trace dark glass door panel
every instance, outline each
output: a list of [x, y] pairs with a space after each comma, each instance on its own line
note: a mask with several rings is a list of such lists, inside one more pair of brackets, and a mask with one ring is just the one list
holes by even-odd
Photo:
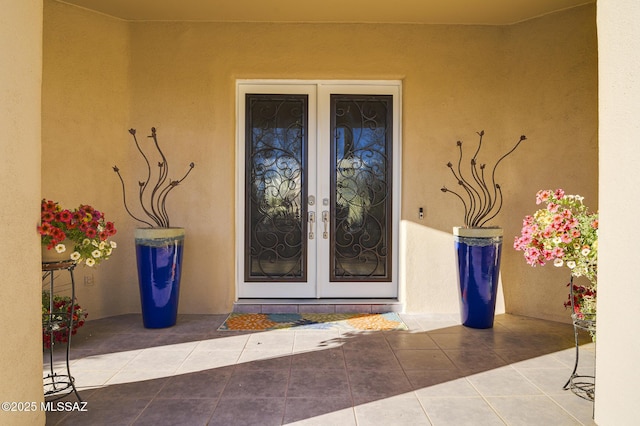
[[246, 98], [245, 201], [246, 214], [245, 221], [245, 281], [284, 282], [303, 282], [307, 280], [306, 202], [307, 198], [307, 151], [308, 95], [283, 95], [247, 94]]
[[377, 281], [390, 282], [392, 278], [392, 255], [391, 250], [392, 210], [392, 95], [331, 95], [331, 167], [333, 171], [331, 177], [330, 211], [331, 223], [330, 281]]

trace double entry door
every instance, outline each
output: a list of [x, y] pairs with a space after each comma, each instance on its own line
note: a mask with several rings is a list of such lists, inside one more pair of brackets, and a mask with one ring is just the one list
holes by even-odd
[[237, 273], [239, 298], [397, 298], [398, 280], [397, 272], [399, 205], [399, 131], [400, 86], [397, 82], [369, 84], [239, 82], [237, 94], [238, 108], [237, 185]]

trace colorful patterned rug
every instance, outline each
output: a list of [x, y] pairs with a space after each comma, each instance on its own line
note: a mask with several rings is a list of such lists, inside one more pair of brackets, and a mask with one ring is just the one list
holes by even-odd
[[217, 330], [222, 331], [262, 331], [293, 328], [297, 330], [302, 329], [364, 331], [409, 330], [397, 313], [390, 313], [373, 314], [359, 313], [334, 313], [324, 314], [316, 313], [294, 314], [265, 314], [231, 313], [225, 321]]

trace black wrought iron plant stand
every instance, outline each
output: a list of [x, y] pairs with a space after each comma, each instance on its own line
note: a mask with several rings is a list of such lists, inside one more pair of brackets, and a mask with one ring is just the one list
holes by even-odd
[[[44, 396], [50, 400], [57, 400], [69, 394], [74, 393], [78, 400], [82, 402], [75, 385], [75, 381], [70, 372], [70, 363], [69, 363], [71, 339], [74, 322], [75, 296], [75, 285], [73, 271], [76, 265], [75, 261], [69, 260], [55, 262], [42, 262], [43, 280], [49, 277], [49, 313], [43, 314], [43, 330], [49, 334], [50, 341], [49, 354], [49, 373], [43, 378]], [[59, 313], [54, 311], [54, 272], [67, 270], [71, 278], [71, 307], [68, 313]], [[54, 335], [58, 332], [66, 332], [66, 374], [60, 374], [54, 371], [53, 351], [55, 343]]]
[[593, 402], [595, 398], [595, 375], [581, 375], [577, 373], [579, 362], [579, 334], [580, 330], [589, 332], [593, 336], [596, 332], [596, 314], [581, 313], [577, 313], [575, 307], [573, 284], [573, 275], [569, 284], [570, 290], [570, 300], [572, 312], [572, 321], [574, 329], [575, 349], [575, 361], [573, 370], [569, 378], [563, 387], [566, 390], [570, 389], [573, 393], [582, 398]]

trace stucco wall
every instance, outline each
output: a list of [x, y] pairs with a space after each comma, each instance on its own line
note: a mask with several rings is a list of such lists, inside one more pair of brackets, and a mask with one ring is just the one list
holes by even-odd
[[534, 202], [537, 190], [562, 188], [569, 194], [579, 194], [585, 197], [584, 203], [594, 211], [598, 211], [598, 143], [597, 44], [594, 7], [588, 6], [530, 21], [509, 28], [510, 35], [506, 53], [509, 59], [507, 64], [508, 84], [504, 92], [504, 111], [508, 111], [509, 119], [506, 130], [508, 134], [525, 133], [529, 139], [509, 164], [511, 173], [506, 182], [509, 204], [505, 205], [502, 220], [505, 230], [505, 261], [502, 271], [507, 312], [562, 321], [567, 321], [567, 311], [561, 306], [567, 297], [567, 284], [571, 276], [567, 268], [557, 268], [550, 264], [532, 269], [524, 260], [522, 253], [512, 249], [513, 237], [520, 234], [521, 222], [526, 214], [531, 214], [539, 208]]
[[[126, 22], [53, 1], [46, 0], [44, 11], [42, 114], [42, 197], [60, 202], [65, 208], [74, 208], [82, 204], [89, 204], [106, 214], [107, 220], [115, 220], [118, 231], [114, 241], [122, 245], [116, 250], [113, 258], [94, 269], [82, 266], [76, 268], [76, 287], [78, 300], [89, 312], [89, 319], [133, 311], [138, 308], [137, 277], [121, 266], [127, 259], [127, 244], [132, 244], [131, 232], [126, 229], [117, 177], [111, 167], [128, 162], [131, 154], [126, 143], [128, 134], [130, 105], [129, 72], [129, 30]], [[60, 289], [68, 289], [69, 279], [60, 276]], [[84, 285], [85, 277], [93, 278], [94, 284], [90, 286]]]
[[[117, 161], [135, 185], [140, 166], [126, 129], [135, 127], [144, 134], [155, 125], [173, 170], [183, 170], [191, 160], [197, 163], [193, 174], [170, 196], [169, 209], [173, 224], [188, 228], [180, 312], [228, 312], [234, 299], [234, 272], [235, 80], [255, 78], [300, 79], [400, 79], [403, 83], [402, 211], [403, 229], [401, 280], [409, 312], [454, 312], [458, 310], [450, 229], [462, 222], [462, 211], [454, 198], [440, 192], [441, 185], [454, 186], [445, 164], [456, 157], [455, 140], [476, 143], [475, 131], [486, 130], [484, 162], [492, 163], [525, 133], [529, 139], [498, 172], [506, 197], [504, 210], [494, 223], [505, 227], [503, 282], [508, 311], [547, 318], [567, 320], [563, 306], [565, 276], [548, 268], [532, 270], [510, 247], [524, 215], [535, 210], [534, 195], [539, 188], [563, 186], [567, 191], [583, 194], [595, 206], [597, 176], [595, 7], [582, 7], [510, 27], [468, 26], [206, 23], [147, 22], [128, 23], [48, 2], [45, 26], [45, 48], [59, 53], [45, 55], [45, 94], [52, 90], [75, 91], [77, 77], [63, 71], [77, 65], [98, 71], [109, 66], [108, 76], [89, 77], [81, 83], [84, 93], [67, 105], [57, 122], [47, 118], [59, 105], [46, 98], [43, 113], [50, 150], [79, 146], [96, 160], [82, 169], [99, 181], [101, 190], [91, 198], [117, 222], [120, 246], [111, 260], [99, 267], [95, 287], [84, 287], [79, 297], [87, 297], [97, 317], [136, 310], [134, 251], [130, 239], [134, 224], [127, 218], [117, 197], [118, 183], [109, 168]], [[86, 203], [87, 193], [69, 177], [59, 176], [52, 161], [43, 166], [45, 194]], [[60, 123], [64, 116], [75, 119], [64, 132]], [[66, 43], [89, 57], [67, 54]], [[425, 220], [418, 220], [418, 207], [425, 207]], [[59, 32], [78, 35], [60, 41]], [[100, 126], [99, 133], [84, 121]]]
[[[40, 121], [42, 62], [42, 2], [38, 0], [24, 0], [4, 9], [0, 16], [0, 51], [3, 57], [0, 72], [0, 180], [0, 232], [4, 240], [0, 247], [0, 269], [2, 273], [0, 295], [3, 305], [0, 316], [3, 325], [0, 349], [0, 399], [4, 406], [0, 413], [0, 425], [29, 425], [44, 424], [44, 412], [40, 411], [40, 403], [43, 399], [41, 374], [42, 370], [41, 339], [40, 246], [35, 227], [39, 219], [40, 175]], [[35, 402], [36, 409], [25, 410], [16, 405], [16, 411], [5, 411], [5, 402], [14, 403]]]

